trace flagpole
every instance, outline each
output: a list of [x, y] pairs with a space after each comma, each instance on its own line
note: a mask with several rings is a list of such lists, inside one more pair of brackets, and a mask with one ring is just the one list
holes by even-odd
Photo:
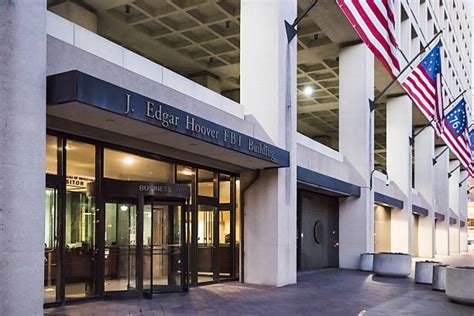
[[443, 31], [444, 30], [440, 30], [414, 57], [399, 73], [380, 93], [373, 101], [370, 101], [370, 108], [372, 112], [375, 108], [375, 105], [380, 98], [386, 93], [401, 76], [412, 64], [419, 56], [423, 54], [426, 50], [437, 38]]

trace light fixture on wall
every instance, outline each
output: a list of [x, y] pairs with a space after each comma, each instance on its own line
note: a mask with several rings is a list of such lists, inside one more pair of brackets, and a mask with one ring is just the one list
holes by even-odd
[[[385, 169], [381, 169], [380, 172], [384, 174], [386, 177], [385, 182], [385, 186], [389, 186], [390, 184], [390, 180], [388, 175]], [[371, 191], [373, 187], [373, 175], [376, 170], [377, 172], [377, 169], [373, 169], [370, 175], [370, 185], [369, 187]]]
[[120, 210], [124, 212], [128, 210], [128, 206], [126, 205], [121, 205], [120, 208]]

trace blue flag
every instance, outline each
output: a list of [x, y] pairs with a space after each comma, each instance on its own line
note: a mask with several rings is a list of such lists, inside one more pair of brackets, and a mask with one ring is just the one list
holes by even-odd
[[467, 128], [468, 124], [466, 108], [466, 103], [464, 98], [462, 98], [455, 107], [454, 107], [447, 113], [445, 121], [445, 125], [449, 128], [453, 135], [457, 137], [461, 136]]
[[471, 150], [474, 151], [474, 128], [470, 130], [469, 133], [469, 138], [470, 142]]

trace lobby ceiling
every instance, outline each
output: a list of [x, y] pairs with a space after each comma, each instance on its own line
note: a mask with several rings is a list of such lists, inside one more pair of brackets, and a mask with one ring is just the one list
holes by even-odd
[[[239, 94], [240, 68], [240, 0], [48, 0], [48, 8], [54, 12], [65, 2], [72, 2], [93, 13], [97, 18], [97, 33], [123, 46], [238, 102], [240, 98]], [[300, 132], [333, 148], [338, 149], [339, 58], [340, 48], [360, 40], [338, 7], [334, 0], [320, 0], [317, 5], [299, 25], [297, 75], [298, 128]], [[375, 158], [377, 163], [383, 166], [385, 162], [385, 107], [382, 103], [375, 113]], [[380, 64], [376, 62], [375, 82], [377, 94], [391, 79]], [[299, 14], [309, 4], [311, 0], [298, 0]], [[415, 116], [414, 126], [422, 123], [424, 118]], [[396, 86], [391, 90], [392, 94], [401, 93], [400, 87]], [[310, 95], [303, 92], [308, 86], [313, 90]]]

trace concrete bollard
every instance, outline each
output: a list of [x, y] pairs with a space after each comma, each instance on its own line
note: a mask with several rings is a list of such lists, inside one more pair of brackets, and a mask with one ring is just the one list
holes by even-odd
[[372, 253], [364, 253], [360, 255], [360, 270], [363, 271], [368, 272], [372, 272], [373, 270], [373, 266], [374, 254]]
[[418, 261], [420, 262], [416, 262], [415, 269], [415, 281], [416, 283], [425, 284], [432, 284], [433, 282], [433, 267], [441, 264], [440, 262], [432, 261]]
[[452, 301], [463, 304], [470, 305], [474, 305], [474, 267], [446, 267], [446, 294]]
[[378, 253], [374, 255], [374, 259], [373, 270], [375, 274], [380, 276], [395, 277], [406, 277], [410, 275], [411, 271], [411, 263], [412, 259], [411, 255], [407, 254], [399, 253]]
[[433, 290], [444, 291], [445, 291], [446, 277], [446, 267], [448, 267], [448, 265], [437, 265], [433, 267]]

